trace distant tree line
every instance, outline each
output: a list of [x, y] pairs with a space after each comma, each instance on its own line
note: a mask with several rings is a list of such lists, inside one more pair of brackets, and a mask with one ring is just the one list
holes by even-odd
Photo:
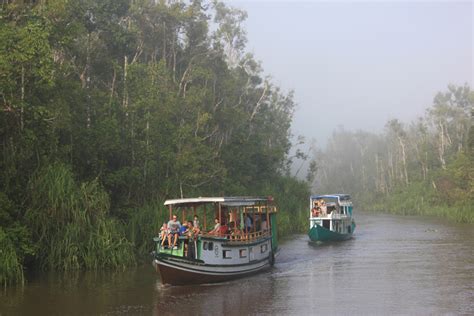
[[[245, 51], [246, 37], [242, 26], [247, 14], [218, 1], [140, 0], [45, 0], [41, 1], [1, 1], [0, 7], [0, 283], [5, 285], [24, 281], [24, 268], [41, 268], [59, 270], [93, 269], [129, 266], [152, 249], [152, 238], [165, 215], [162, 205], [163, 199], [204, 195], [274, 195], [283, 210], [279, 220], [287, 233], [305, 227], [302, 211], [308, 194], [308, 184], [289, 176], [290, 126], [295, 106], [292, 93], [284, 93], [264, 75], [260, 63]], [[299, 226], [295, 224], [295, 215], [300, 217]]]
[[474, 94], [468, 86], [455, 86], [449, 85], [447, 91], [436, 95], [431, 106], [427, 109], [425, 115], [409, 123], [403, 123], [394, 118], [386, 123], [384, 132], [379, 134], [360, 131], [352, 132], [341, 129], [335, 131], [329, 141], [326, 149], [315, 154], [315, 162], [318, 167], [318, 177], [314, 184], [318, 190], [330, 192], [344, 192], [354, 194], [359, 202], [360, 209], [390, 211], [405, 214], [432, 214], [445, 217], [461, 222], [474, 222], [474, 130], [473, 126], [474, 112]]

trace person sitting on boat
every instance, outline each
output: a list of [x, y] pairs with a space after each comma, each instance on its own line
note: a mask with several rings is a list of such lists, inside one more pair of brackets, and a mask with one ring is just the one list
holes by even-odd
[[[168, 235], [168, 245], [173, 247], [175, 250], [177, 247], [177, 243], [179, 234], [179, 230], [181, 227], [181, 223], [177, 220], [177, 216], [175, 215], [173, 215], [171, 220], [168, 223], [169, 232]], [[174, 236], [173, 243], [171, 243], [172, 236]]]
[[238, 236], [240, 236], [240, 230], [238, 230], [235, 222], [233, 221], [231, 222], [229, 222], [229, 229], [230, 239], [239, 239]]
[[184, 236], [187, 230], [187, 226], [186, 221], [184, 221], [182, 226], [179, 229], [179, 236]]
[[160, 237], [162, 241], [161, 244], [162, 247], [164, 247], [165, 240], [167, 239], [169, 231], [168, 226], [166, 222], [165, 221], [160, 229]]
[[225, 220], [220, 226], [218, 230], [218, 235], [223, 236], [227, 234], [228, 234], [228, 227], [225, 223]]
[[312, 216], [313, 217], [319, 217], [319, 216], [321, 212], [321, 208], [319, 206], [315, 206], [315, 208], [314, 206], [311, 212]]
[[216, 217], [215, 219], [215, 223], [214, 227], [210, 232], [209, 230], [209, 234], [211, 234], [218, 235], [220, 227], [221, 227], [219, 220], [220, 219]]

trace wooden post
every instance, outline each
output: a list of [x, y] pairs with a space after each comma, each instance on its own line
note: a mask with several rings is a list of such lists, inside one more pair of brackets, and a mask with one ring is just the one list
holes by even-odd
[[266, 224], [267, 232], [269, 232], [269, 223], [270, 225], [269, 220], [269, 206], [267, 203], [266, 210], [266, 221], [267, 219]]
[[206, 218], [207, 208], [205, 203], [204, 205], [204, 211], [203, 224], [203, 228], [205, 232], [206, 230], [206, 225], [207, 227], [206, 222]]
[[246, 208], [244, 205], [243, 209], [243, 213], [242, 211], [243, 217], [243, 221], [244, 233], [246, 236], [247, 232], [247, 228], [245, 224], [247, 214], [246, 213]]
[[[255, 234], [256, 229], [256, 225], [255, 212], [255, 207], [252, 215], [253, 221], [253, 225], [252, 229]], [[257, 209], [258, 211], [258, 206]]]
[[183, 206], [182, 211], [182, 224], [184, 224], [185, 218], [185, 209]]
[[173, 219], [172, 218], [172, 205], [169, 205], [169, 220]]
[[218, 212], [219, 210], [218, 216], [219, 218], [219, 222], [222, 226], [222, 212], [221, 203], [219, 203], [218, 206]]

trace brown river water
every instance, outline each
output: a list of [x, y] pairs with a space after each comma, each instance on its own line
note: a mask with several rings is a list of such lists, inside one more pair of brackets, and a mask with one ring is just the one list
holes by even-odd
[[439, 219], [358, 213], [356, 218], [357, 226], [353, 240], [324, 244], [310, 244], [306, 235], [294, 235], [280, 241], [280, 253], [272, 270], [252, 277], [215, 285], [187, 286], [162, 286], [151, 264], [121, 272], [82, 273], [62, 275], [50, 273], [30, 277], [29, 282], [22, 288], [9, 288], [0, 290], [0, 315], [224, 315], [270, 314], [275, 315], [353, 314], [404, 314], [419, 315], [457, 314], [474, 315], [474, 225], [446, 223]]

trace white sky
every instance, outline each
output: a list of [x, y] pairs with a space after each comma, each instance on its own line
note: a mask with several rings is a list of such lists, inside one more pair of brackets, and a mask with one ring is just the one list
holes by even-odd
[[423, 114], [437, 92], [446, 90], [448, 84], [462, 85], [467, 82], [472, 88], [473, 80], [473, 24], [474, 6], [472, 1], [457, 2], [453, 1], [344, 1], [274, 1], [227, 0], [227, 4], [246, 10], [248, 14], [246, 26], [248, 41], [247, 47], [263, 65], [266, 74], [271, 75], [274, 82], [286, 90], [294, 89], [298, 105], [293, 124], [293, 134], [316, 139], [320, 145], [324, 144], [335, 127], [341, 125], [350, 130], [361, 129], [380, 132], [388, 119], [397, 118], [407, 122]]

